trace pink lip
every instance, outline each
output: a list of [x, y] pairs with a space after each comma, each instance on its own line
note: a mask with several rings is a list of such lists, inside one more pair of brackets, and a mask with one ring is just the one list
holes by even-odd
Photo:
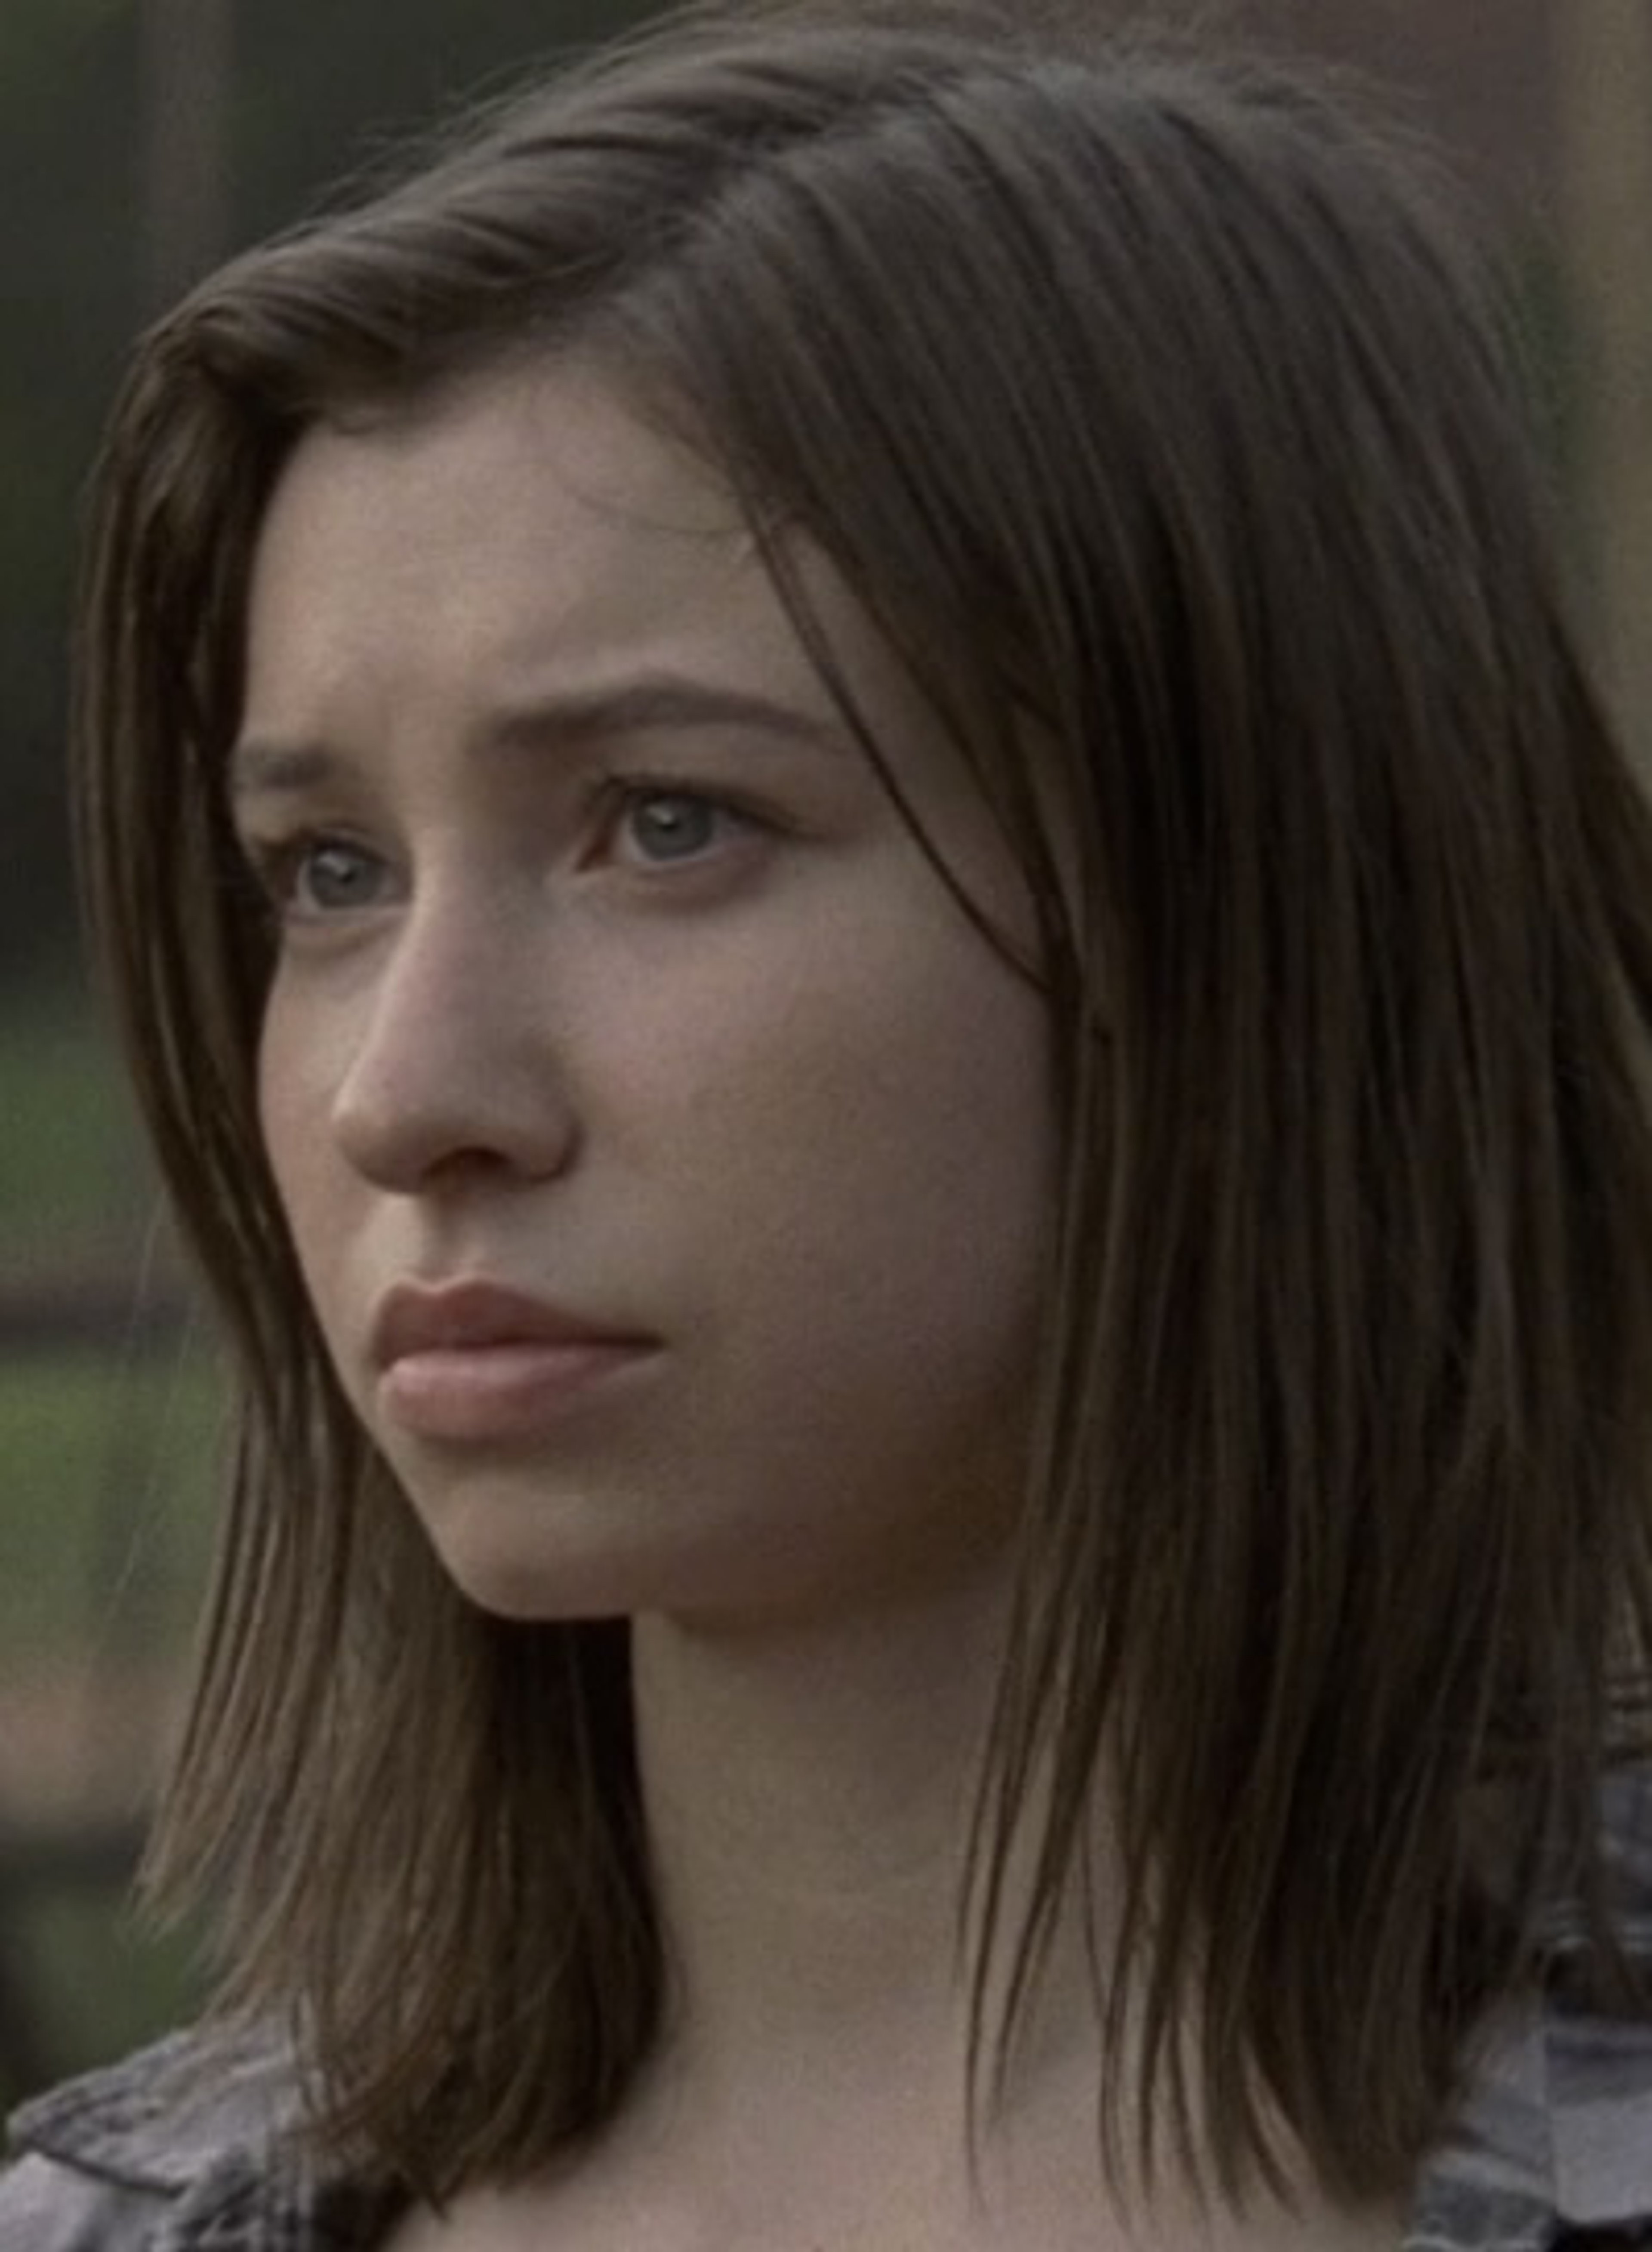
[[471, 1281], [437, 1288], [401, 1284], [385, 1295], [373, 1324], [370, 1352], [378, 1374], [378, 1397], [385, 1415], [411, 1435], [430, 1439], [480, 1442], [529, 1437], [547, 1432], [602, 1382], [658, 1352], [658, 1340], [492, 1283]]

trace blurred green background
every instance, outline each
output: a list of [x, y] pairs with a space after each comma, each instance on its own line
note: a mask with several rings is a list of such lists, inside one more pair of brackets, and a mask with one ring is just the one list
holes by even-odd
[[111, 1060], [77, 990], [54, 974], [14, 985], [0, 1011], [0, 1241], [5, 1246], [0, 1346], [0, 2099], [11, 2098], [66, 2067], [114, 2052], [187, 2003], [185, 1950], [143, 1943], [121, 1904], [204, 1559], [216, 1413], [209, 1352], [190, 1329]]
[[[206, 1543], [219, 1409], [211, 1345], [189, 1299], [78, 961], [59, 778], [70, 659], [66, 622], [80, 497], [126, 343], [145, 318], [220, 254], [298, 216], [323, 191], [460, 100], [651, 11], [631, 0], [0, 0], [0, 2109], [49, 2076], [111, 2054], [190, 2006], [188, 1948], [137, 1932], [121, 1905], [170, 1713]], [[1625, 72], [1607, 43], [1583, 54], [1595, 0], [1235, 0], [1199, 12], [1373, 66], [1456, 151], [1520, 250], [1557, 392], [1569, 393], [1562, 338], [1580, 356], [1576, 316], [1563, 322], [1550, 240], [1586, 206], [1565, 192], [1567, 142], [1595, 157], [1616, 144], [1590, 105], [1625, 100]], [[1579, 302], [1622, 309], [1606, 222], [1583, 222], [1593, 277]], [[1622, 517], [1633, 470], [1610, 467], [1596, 480]], [[1191, 12], [1172, 0], [1121, 9], [1096, 0], [1096, 16]], [[1597, 165], [1600, 210], [1622, 204], [1618, 177]], [[1652, 193], [1628, 205], [1642, 260]], [[1628, 534], [1597, 545], [1621, 560]]]

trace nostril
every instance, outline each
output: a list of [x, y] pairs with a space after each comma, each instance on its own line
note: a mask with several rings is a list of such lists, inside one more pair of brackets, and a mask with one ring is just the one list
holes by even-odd
[[574, 1109], [560, 1073], [546, 1057], [531, 1054], [482, 1060], [425, 1052], [397, 1067], [381, 1048], [363, 1053], [338, 1087], [330, 1121], [332, 1139], [343, 1157], [364, 1180], [399, 1195], [432, 1192], [492, 1176], [547, 1178], [565, 1169], [578, 1142]]

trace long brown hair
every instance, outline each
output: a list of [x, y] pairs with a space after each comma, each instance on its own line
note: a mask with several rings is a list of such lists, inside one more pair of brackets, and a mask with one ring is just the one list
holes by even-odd
[[[291, 2021], [315, 2081], [318, 2133], [434, 2190], [530, 2165], [612, 2113], [657, 2030], [669, 1987], [632, 1756], [624, 1626], [509, 1625], [469, 1610], [444, 1580], [330, 1375], [260, 1143], [253, 1091], [267, 940], [236, 872], [220, 772], [237, 721], [248, 564], [271, 485], [305, 427], [523, 351], [593, 353], [715, 459], [760, 530], [801, 530], [834, 560], [965, 744], [1038, 890], [1066, 1150], [1018, 1604], [980, 1808], [974, 1927], [1030, 1991], [1057, 1900], [1082, 1872], [1102, 1765], [1129, 1887], [1121, 1937], [1097, 1964], [1099, 2031], [1148, 2081], [1147, 2114], [1234, 2188], [1274, 2163], [1267, 2117], [1281, 2115], [1333, 2191], [1393, 2192], [1440, 2125], [1487, 2002], [1540, 1971], [1539, 1905], [1558, 1885], [1606, 1909], [1594, 1814], [1652, 1630], [1652, 824], [1576, 661], [1552, 573], [1551, 531], [1494, 304], [1430, 205], [1415, 154], [1280, 73], [1149, 45], [828, 7], [685, 19], [472, 121], [405, 177], [229, 266], [143, 341], [102, 460], [84, 617], [77, 787], [88, 891], [168, 1179], [239, 1353], [240, 1435], [196, 1694], [159, 1834], [164, 1887], [218, 1904], [233, 2000]], [[1043, 1823], [1031, 1918], [1003, 1930], [1001, 1872], [1038, 1781]], [[802, 631], [831, 661], [796, 587], [784, 585]]]

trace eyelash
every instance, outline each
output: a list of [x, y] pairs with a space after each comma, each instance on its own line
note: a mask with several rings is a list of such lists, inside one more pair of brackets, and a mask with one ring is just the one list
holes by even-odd
[[[633, 870], [649, 873], [698, 868], [741, 835], [775, 830], [778, 825], [732, 796], [664, 777], [630, 775], [607, 778], [593, 791], [587, 815], [587, 842], [580, 850], [578, 865], [583, 870], [616, 858]], [[320, 827], [297, 829], [290, 836], [246, 840], [242, 849], [251, 878], [267, 910], [279, 918], [295, 921], [324, 920], [351, 912], [350, 905], [316, 906], [303, 903], [299, 894], [307, 872], [328, 852], [348, 856], [357, 870], [386, 871], [390, 864], [370, 846], [340, 831]], [[626, 824], [649, 806], [686, 808], [717, 824], [712, 839], [680, 855], [652, 858], [638, 851], [629, 857], [623, 855]]]
[[243, 848], [249, 875], [267, 912], [279, 919], [299, 920], [322, 919], [346, 908], [306, 907], [298, 897], [306, 870], [327, 852], [351, 856], [357, 868], [387, 865], [370, 847], [343, 833], [318, 828], [302, 829], [280, 838], [249, 840]]
[[[595, 801], [598, 816], [596, 853], [614, 853], [627, 824], [651, 805], [669, 804], [708, 817], [718, 826], [718, 839], [675, 858], [650, 858], [640, 853], [629, 865], [655, 872], [676, 865], [696, 867], [717, 850], [718, 842], [731, 842], [721, 833], [732, 829], [737, 834], [774, 827], [742, 802], [724, 793], [658, 776], [626, 775], [612, 777], [598, 789]], [[587, 865], [587, 856], [582, 854], [581, 865]]]

